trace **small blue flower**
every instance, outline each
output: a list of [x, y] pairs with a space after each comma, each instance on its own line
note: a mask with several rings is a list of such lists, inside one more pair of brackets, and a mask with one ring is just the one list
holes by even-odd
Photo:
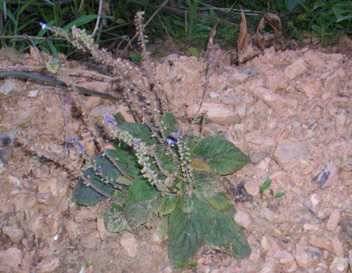
[[72, 145], [79, 154], [83, 154], [85, 151], [83, 144], [82, 144], [77, 136], [73, 136], [71, 137], [67, 137], [65, 140], [66, 143]]
[[42, 22], [39, 22], [40, 25], [42, 30], [44, 30], [48, 28], [47, 24]]
[[111, 126], [117, 127], [117, 124], [116, 120], [111, 114], [105, 113], [103, 117], [104, 123], [106, 124], [113, 125]]
[[165, 141], [166, 144], [172, 147], [176, 145], [177, 143], [177, 138], [176, 138], [172, 136], [168, 136]]

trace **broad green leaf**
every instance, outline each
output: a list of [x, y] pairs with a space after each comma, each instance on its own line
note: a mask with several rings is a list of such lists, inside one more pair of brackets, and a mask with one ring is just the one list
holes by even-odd
[[143, 201], [152, 199], [159, 195], [159, 194], [146, 180], [142, 179], [136, 179], [129, 188], [128, 193], [128, 198], [127, 203], [137, 203]]
[[64, 26], [63, 29], [66, 31], [70, 30], [73, 26], [78, 27], [82, 26], [95, 20], [96, 20], [97, 16], [98, 15], [93, 14], [91, 15], [83, 15], [69, 23]]
[[184, 213], [189, 213], [190, 215], [194, 209], [194, 198], [188, 197], [189, 196], [184, 196], [180, 198], [181, 208]]
[[232, 173], [240, 169], [249, 162], [249, 158], [235, 146], [231, 143], [220, 136], [212, 136], [203, 139], [197, 144], [193, 148], [191, 151], [191, 156], [192, 160], [194, 159], [201, 160], [208, 164], [211, 170], [220, 175], [227, 175]]
[[197, 188], [199, 187], [203, 187], [205, 185], [210, 185], [210, 187], [214, 187], [216, 184], [217, 178], [218, 178], [216, 174], [209, 172], [201, 171], [194, 169], [192, 171], [192, 176], [194, 181], [195, 181]]
[[338, 3], [336, 3], [332, 9], [336, 18], [336, 22], [339, 23], [343, 21], [350, 20], [352, 19], [352, 2], [350, 1], [338, 1]]
[[170, 215], [168, 221], [168, 240], [169, 238], [168, 247], [169, 258], [172, 264], [176, 267], [182, 267], [188, 264], [191, 258], [197, 251], [202, 244], [202, 236], [201, 231], [200, 222], [193, 218], [193, 215], [188, 213], [184, 213], [181, 206], [179, 202], [175, 209]]
[[206, 172], [210, 172], [211, 170], [209, 165], [208, 164], [208, 163], [203, 160], [195, 158], [194, 158], [190, 161], [190, 165], [193, 170], [197, 171]]
[[163, 241], [167, 239], [168, 235], [168, 218], [164, 217], [166, 218], [162, 218], [160, 222], [158, 224], [155, 231], [155, 235], [161, 240]]
[[165, 145], [157, 145], [155, 151], [155, 156], [158, 163], [159, 168], [160, 168], [165, 172], [169, 174], [173, 174], [173, 173], [177, 172], [178, 168], [178, 162], [176, 162], [176, 159], [174, 159], [170, 151], [167, 151], [164, 146]]
[[110, 208], [109, 209], [105, 211], [103, 218], [104, 220], [104, 224], [107, 230], [110, 232], [118, 233], [129, 228], [129, 226], [122, 207], [116, 204], [112, 204]]
[[137, 227], [141, 225], [146, 223], [149, 219], [150, 220], [153, 215], [157, 210], [159, 206], [159, 199], [156, 197], [153, 198], [148, 200], [141, 201], [137, 203], [128, 203], [124, 208], [124, 212], [126, 216], [128, 224], [132, 227]]
[[89, 168], [85, 170], [84, 169], [83, 174], [85, 178], [85, 182], [96, 191], [101, 194], [110, 197], [114, 195], [115, 190], [112, 186], [112, 185], [105, 183], [105, 181], [94, 172], [93, 168]]
[[162, 216], [168, 215], [169, 214], [173, 212], [173, 211], [176, 207], [177, 200], [176, 196], [172, 195], [164, 195], [161, 200], [159, 209], [158, 210], [158, 214]]
[[102, 155], [99, 155], [95, 157], [94, 163], [94, 167], [95, 171], [99, 176], [103, 178], [105, 183], [110, 183], [115, 186], [117, 185], [117, 181], [118, 179], [121, 175], [121, 173], [114, 165], [110, 160]]
[[205, 243], [211, 246], [222, 247], [235, 257], [242, 258], [248, 257], [250, 254], [250, 248], [247, 241], [246, 237], [242, 229], [234, 222], [233, 217], [233, 210], [231, 210], [224, 212], [216, 210], [210, 206], [205, 202], [195, 198], [195, 207], [194, 211], [195, 217], [201, 224], [202, 229], [202, 233]]
[[138, 177], [140, 174], [140, 168], [138, 164], [137, 159], [133, 153], [132, 155], [132, 149], [131, 151], [123, 149], [119, 147], [117, 147], [113, 149], [104, 150], [103, 155], [109, 159], [121, 173], [122, 175], [127, 177], [134, 178]]
[[85, 206], [93, 206], [95, 205], [106, 198], [105, 196], [99, 193], [92, 188], [86, 185], [81, 181], [79, 181], [76, 185], [73, 192], [73, 198], [72, 196], [73, 202], [74, 202], [80, 205]]
[[208, 202], [200, 200], [194, 194], [189, 198], [192, 202], [192, 211], [186, 214], [183, 209], [183, 204], [188, 198], [180, 198], [174, 211], [170, 214], [168, 231], [169, 239], [169, 255], [170, 259], [175, 266], [183, 266], [187, 264], [199, 248], [204, 244], [222, 248], [235, 257], [242, 258], [248, 257], [250, 253], [250, 249], [244, 233], [240, 227], [233, 221], [233, 210], [231, 209], [226, 212], [217, 210], [210, 206]]
[[175, 117], [172, 113], [166, 112], [162, 117], [160, 123], [162, 132], [165, 137], [167, 137], [178, 132], [179, 131], [179, 127], [177, 121]]
[[230, 210], [233, 211], [233, 206], [231, 202], [225, 193], [221, 192], [217, 193], [216, 193], [213, 195], [208, 197], [207, 200], [208, 202], [214, 209], [225, 212]]
[[128, 223], [132, 226], [136, 227], [148, 221], [159, 206], [159, 194], [149, 183], [142, 179], [139, 179], [134, 181], [132, 185], [129, 188], [127, 201], [124, 210]]
[[263, 182], [262, 183], [260, 186], [259, 191], [260, 189], [260, 193], [264, 193], [266, 191], [271, 187], [272, 181], [269, 177], [268, 179], [267, 179]]
[[201, 138], [196, 136], [189, 135], [185, 135], [187, 136], [182, 137], [182, 140], [185, 145], [191, 150], [192, 150], [192, 148], [196, 146], [201, 140]]
[[142, 124], [132, 123], [124, 123], [120, 125], [117, 126], [122, 130], [124, 130], [128, 132], [135, 138], [139, 139], [144, 143], [149, 146], [150, 145], [156, 144], [156, 141], [154, 137], [153, 139], [151, 132], [147, 126]]

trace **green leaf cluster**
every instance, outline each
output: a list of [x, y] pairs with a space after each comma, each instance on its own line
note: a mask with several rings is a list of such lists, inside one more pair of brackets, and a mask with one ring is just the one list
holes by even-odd
[[[112, 127], [117, 138], [113, 149], [109, 149], [98, 155], [93, 159], [83, 172], [73, 192], [73, 200], [79, 205], [92, 206], [107, 198], [111, 199], [112, 203], [103, 216], [106, 229], [111, 232], [132, 231], [144, 224], [156, 222], [151, 219], [158, 217], [165, 217], [167, 221], [168, 247], [169, 257], [174, 267], [183, 267], [189, 264], [193, 255], [204, 245], [222, 248], [227, 254], [240, 258], [246, 258], [250, 253], [250, 249], [243, 231], [233, 220], [234, 208], [232, 203], [225, 193], [220, 191], [218, 183], [220, 176], [230, 174], [238, 170], [250, 161], [248, 157], [232, 144], [220, 136], [213, 136], [202, 138], [191, 136], [181, 136], [179, 127], [175, 118], [170, 112], [161, 117], [160, 128], [161, 140], [155, 137], [146, 125], [140, 124], [123, 122], [120, 118]], [[176, 141], [175, 145], [168, 145], [166, 140], [171, 134]]]

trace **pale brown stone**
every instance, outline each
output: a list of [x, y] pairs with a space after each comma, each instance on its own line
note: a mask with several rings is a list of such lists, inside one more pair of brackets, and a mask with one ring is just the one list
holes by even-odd
[[326, 228], [330, 231], [334, 231], [337, 227], [339, 223], [341, 217], [341, 213], [340, 210], [336, 209], [334, 210], [333, 210], [329, 217], [328, 222], [327, 220]]
[[336, 235], [336, 237], [332, 239], [331, 244], [332, 242], [332, 247], [334, 252], [337, 257], [343, 257], [344, 255], [344, 247], [342, 242]]
[[137, 255], [138, 251], [138, 243], [134, 235], [130, 233], [126, 232], [121, 236], [120, 243], [122, 247], [126, 250], [128, 256], [130, 257], [134, 257]]
[[292, 254], [287, 251], [279, 251], [275, 253], [274, 256], [279, 262], [283, 271], [286, 272], [295, 272], [297, 269], [298, 268], [295, 259]]
[[327, 250], [331, 252], [332, 250], [332, 245], [330, 240], [321, 236], [316, 235], [312, 235], [309, 240], [309, 242], [312, 246], [323, 249]]
[[17, 248], [13, 247], [0, 251], [0, 271], [7, 272], [18, 272], [23, 256], [23, 254], [21, 250]]
[[335, 257], [333, 261], [330, 265], [329, 270], [330, 268], [331, 273], [346, 273], [348, 269], [348, 260], [347, 258], [339, 257]]
[[298, 60], [294, 62], [290, 65], [286, 67], [284, 71], [287, 78], [291, 79], [291, 80], [295, 78], [306, 71], [307, 67], [303, 59], [298, 59]]
[[242, 210], [237, 210], [234, 217], [235, 222], [244, 227], [244, 228], [248, 228], [251, 224], [252, 222], [251, 217], [247, 213]]
[[18, 228], [15, 226], [6, 226], [2, 228], [2, 232], [9, 237], [11, 241], [15, 243], [19, 243], [22, 239], [24, 235], [24, 231], [22, 229]]
[[60, 266], [60, 262], [59, 258], [55, 257], [46, 257], [45, 259], [38, 264], [37, 269], [39, 273], [49, 273], [53, 272]]

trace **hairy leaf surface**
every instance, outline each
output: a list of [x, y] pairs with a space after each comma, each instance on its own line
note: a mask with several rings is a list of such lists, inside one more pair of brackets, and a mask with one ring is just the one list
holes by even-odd
[[174, 157], [173, 157], [169, 151], [167, 151], [163, 145], [157, 145], [155, 149], [155, 156], [159, 166], [164, 172], [166, 171], [167, 173], [172, 174], [176, 172], [178, 168], [178, 163]]
[[[176, 266], [185, 266], [203, 243], [211, 246], [222, 247], [230, 254], [239, 258], [243, 258], [248, 257], [250, 253], [250, 249], [244, 233], [240, 227], [233, 221], [233, 208], [227, 208], [226, 212], [214, 208], [206, 201], [200, 199], [193, 194], [188, 201], [184, 198], [180, 198], [176, 207], [169, 217], [169, 225], [168, 229], [169, 241], [169, 256], [172, 262]], [[185, 201], [192, 204], [192, 210], [186, 213], [183, 208]], [[222, 199], [221, 194], [217, 198]]]
[[151, 132], [147, 126], [142, 124], [132, 123], [122, 123], [124, 124], [117, 126], [122, 130], [124, 130], [128, 132], [135, 138], [139, 139], [147, 145], [152, 145], [157, 143], [155, 138], [153, 138]]
[[162, 117], [160, 122], [161, 126], [161, 129], [164, 136], [167, 137], [178, 132], [179, 128], [178, 123], [175, 117], [172, 113], [166, 112]]
[[203, 160], [204, 164], [208, 164], [211, 170], [220, 175], [225, 175], [233, 173], [241, 168], [249, 162], [249, 158], [235, 146], [224, 138], [220, 136], [212, 136], [203, 139], [193, 147], [191, 151], [191, 155], [192, 159]]
[[105, 211], [103, 219], [104, 220], [104, 224], [107, 230], [110, 232], [118, 233], [129, 228], [129, 227], [124, 211], [122, 207], [116, 204], [112, 204], [110, 208], [109, 209]]
[[102, 177], [99, 176], [95, 173], [93, 168], [89, 168], [83, 171], [83, 175], [85, 178], [85, 182], [96, 191], [101, 194], [109, 197], [113, 196], [115, 191], [114, 187], [110, 184], [107, 184]]
[[115, 186], [117, 185], [118, 179], [121, 175], [120, 171], [118, 170], [110, 160], [102, 155], [98, 155], [95, 159], [94, 164], [94, 168], [97, 174], [104, 179], [104, 182], [109, 183], [110, 183]]
[[72, 198], [74, 202], [80, 205], [85, 206], [93, 206], [100, 202], [101, 201], [106, 198], [105, 196], [99, 193], [92, 188], [86, 185], [81, 181], [79, 181], [76, 185], [74, 189]]
[[158, 210], [158, 214], [162, 216], [168, 215], [169, 214], [173, 212], [176, 207], [177, 201], [178, 199], [173, 195], [165, 195], [167, 196], [163, 196], [162, 200], [161, 200], [159, 209]]
[[200, 223], [194, 216], [193, 214], [188, 213], [184, 213], [179, 202], [174, 211], [170, 214], [168, 224], [168, 233], [169, 243], [168, 247], [169, 257], [172, 263], [176, 267], [180, 267], [184, 266], [188, 263], [190, 259], [197, 251], [202, 244], [202, 237]]
[[154, 212], [158, 209], [159, 205], [159, 193], [146, 181], [142, 179], [136, 179], [133, 183], [129, 188], [127, 201], [124, 207], [124, 212], [127, 218], [127, 221], [131, 227], [132, 226], [136, 227], [147, 222], [152, 216]]
[[103, 152], [104, 156], [108, 158], [121, 173], [124, 176], [128, 176], [134, 178], [138, 177], [140, 173], [140, 168], [138, 164], [137, 159], [131, 151], [123, 149], [119, 147], [115, 147], [114, 149], [109, 149]]
[[198, 201], [195, 202], [196, 209], [194, 210], [202, 227], [202, 233], [205, 243], [211, 246], [223, 247], [230, 254], [236, 257], [240, 258], [244, 258], [250, 256], [250, 248], [246, 239], [246, 237], [242, 229], [234, 222], [233, 217], [233, 210], [231, 209], [225, 212], [217, 210], [210, 206], [205, 202], [198, 199], [194, 199]]

